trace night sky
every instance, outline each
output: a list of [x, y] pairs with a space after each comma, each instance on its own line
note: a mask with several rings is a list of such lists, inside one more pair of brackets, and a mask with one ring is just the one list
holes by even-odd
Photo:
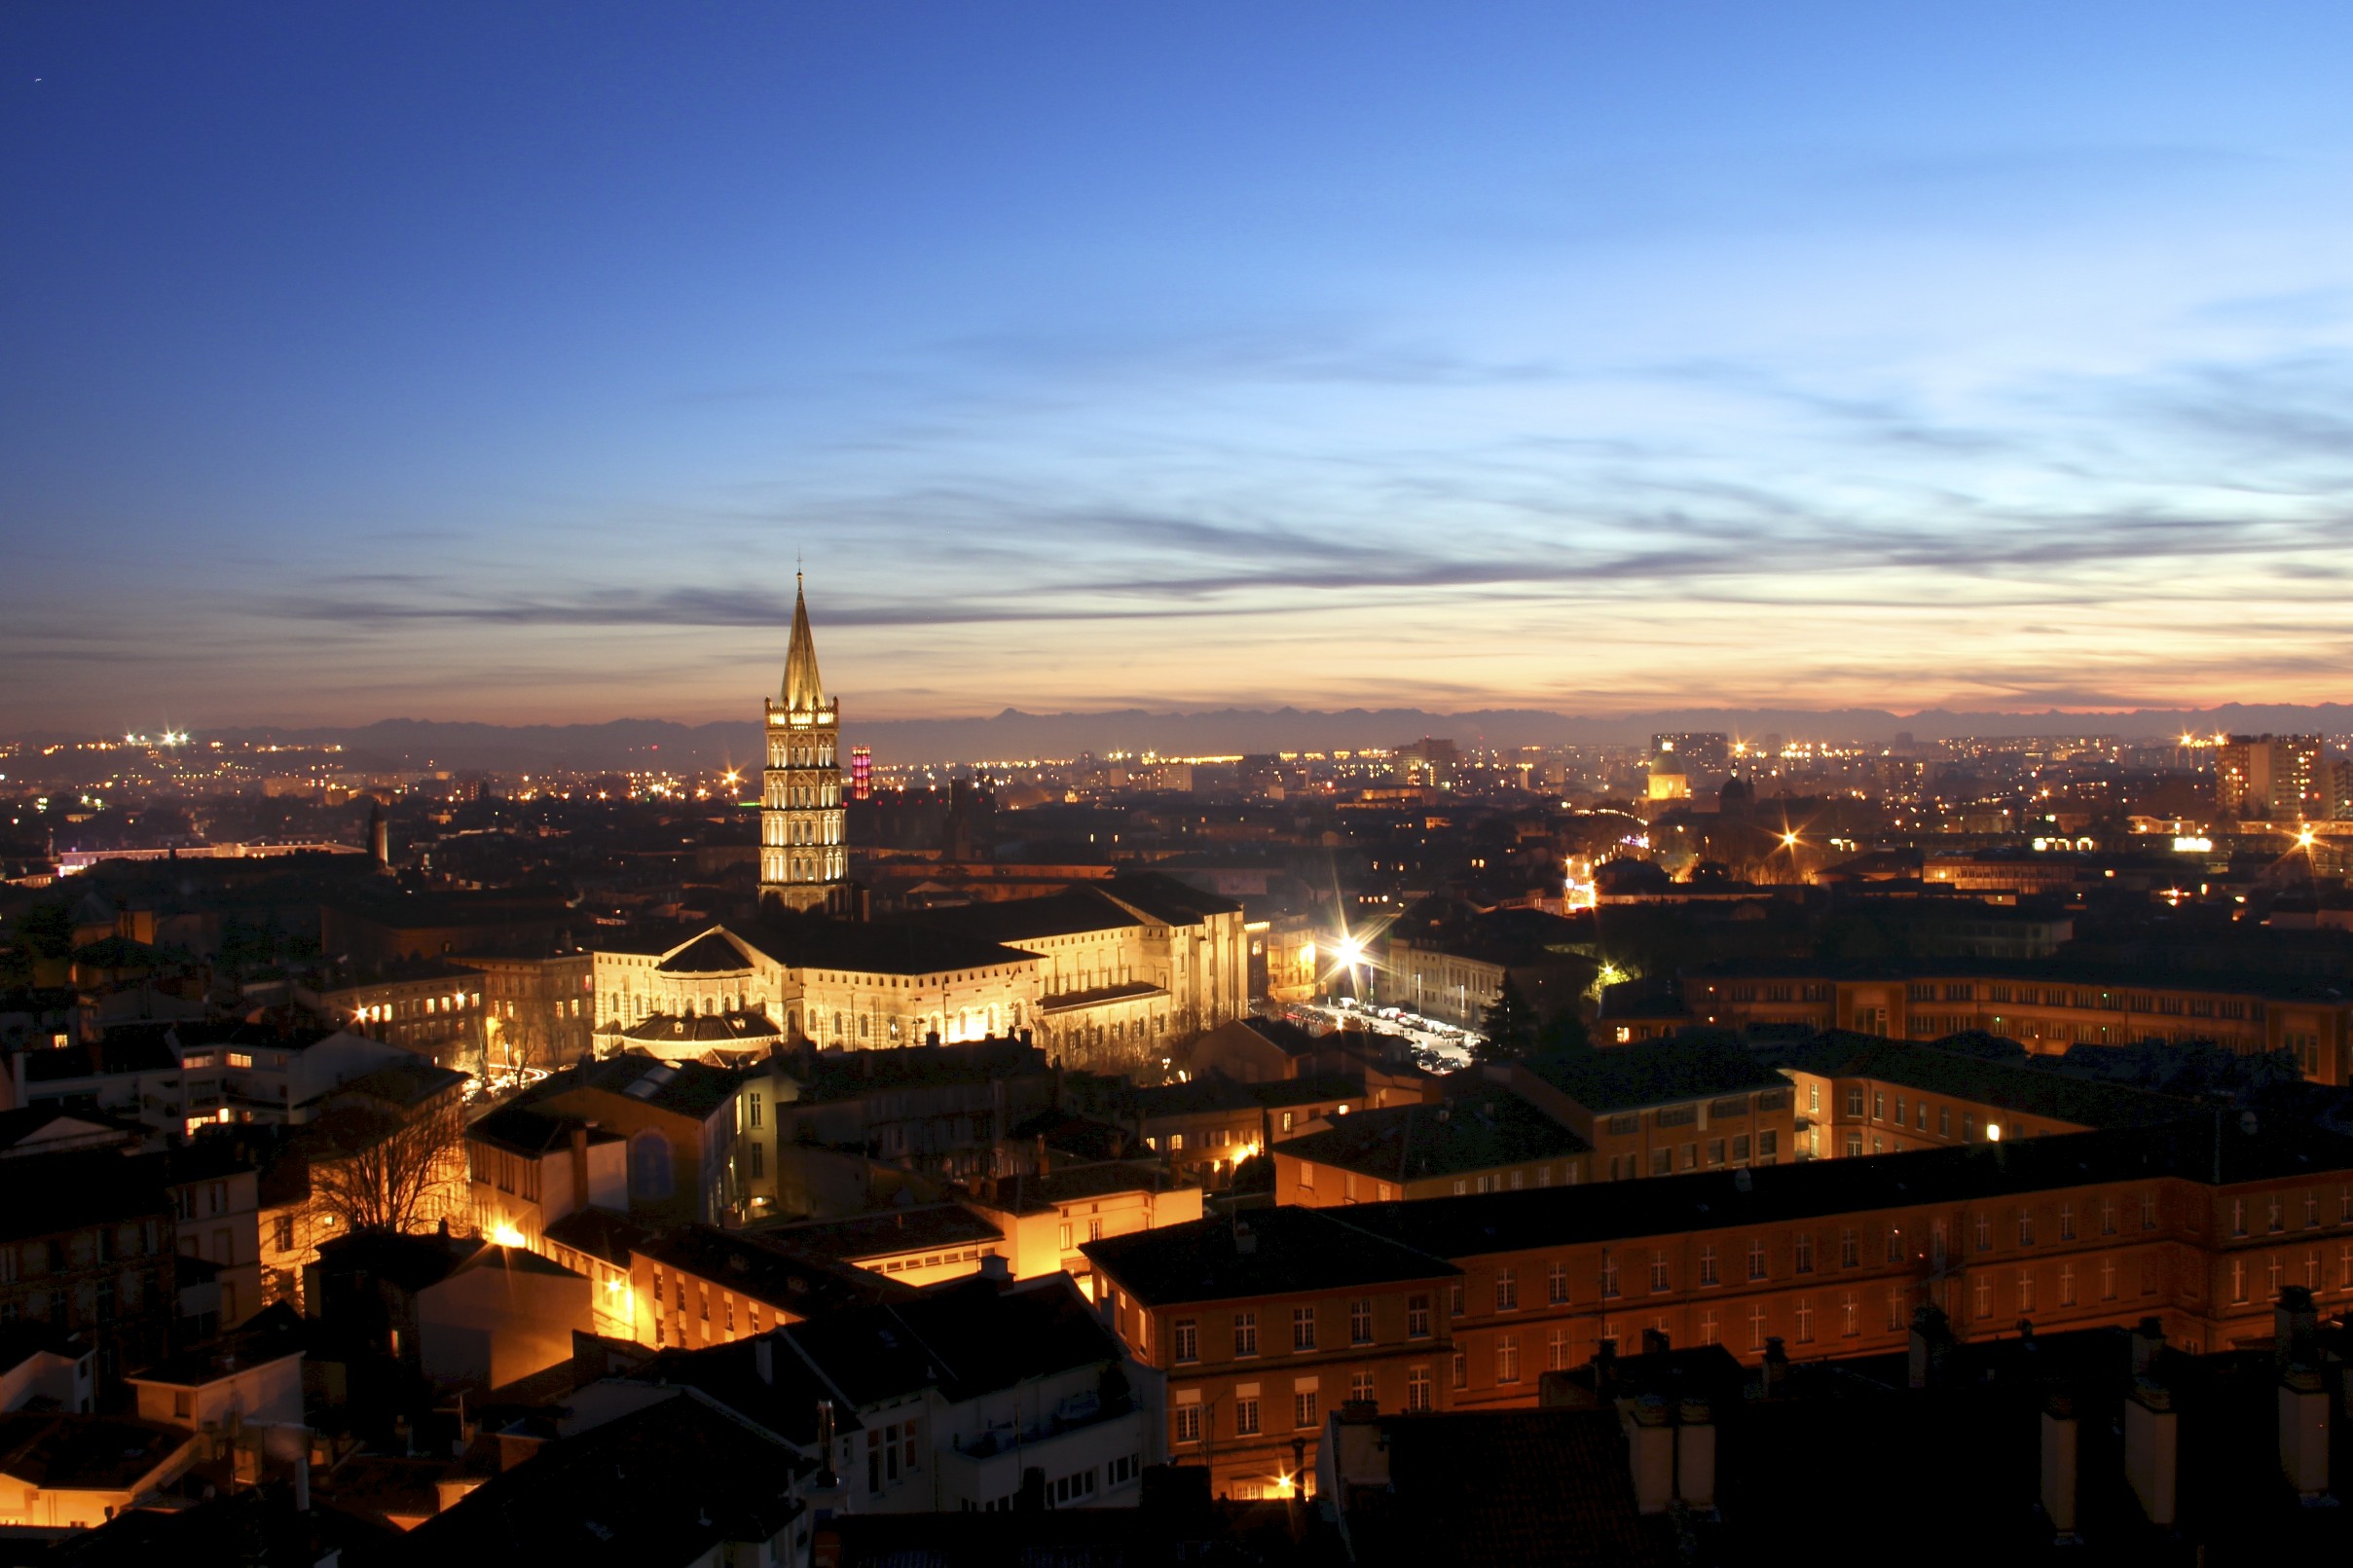
[[0, 28], [0, 729], [433, 719], [746, 718], [782, 669], [796, 557], [805, 557], [824, 670], [851, 719], [1032, 709], [1516, 705], [1593, 712], [1700, 704], [2008, 708], [2343, 699], [2353, 659], [2353, 5], [2166, 4], [1268, 4], [854, 3], [114, 5], [10, 0]]

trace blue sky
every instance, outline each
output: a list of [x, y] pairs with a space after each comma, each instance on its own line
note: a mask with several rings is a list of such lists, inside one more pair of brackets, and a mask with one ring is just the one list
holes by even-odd
[[2340, 699], [2353, 656], [2353, 8], [2339, 6], [913, 4], [96, 6], [20, 0], [0, 13], [0, 726], [739, 715], [776, 679], [796, 558], [805, 557], [826, 672], [856, 716], [1275, 704], [1532, 705], [1592, 713], [1685, 704], [2082, 707]]

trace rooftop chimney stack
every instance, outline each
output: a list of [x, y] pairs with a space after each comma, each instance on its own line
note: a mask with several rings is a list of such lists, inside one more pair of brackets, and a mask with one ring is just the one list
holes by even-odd
[[1638, 1511], [1645, 1514], [1667, 1513], [1673, 1499], [1676, 1433], [1662, 1396], [1645, 1394], [1632, 1402], [1623, 1418]]
[[2305, 1508], [2327, 1503], [2330, 1484], [2330, 1402], [2324, 1378], [2318, 1368], [2300, 1364], [2290, 1367], [2282, 1373], [2276, 1395], [2279, 1450], [2283, 1475]]
[[1710, 1405], [1705, 1398], [1686, 1397], [1680, 1402], [1676, 1442], [1677, 1464], [1677, 1493], [1681, 1501], [1692, 1511], [1713, 1513], [1716, 1478], [1716, 1434]]
[[2165, 1336], [2161, 1318], [2145, 1317], [2130, 1333], [2131, 1353], [2131, 1372], [2136, 1379], [2153, 1376], [2153, 1369], [2165, 1347]]
[[2168, 1530], [2176, 1522], [2178, 1496], [2179, 1418], [2168, 1388], [2149, 1376], [2138, 1377], [2124, 1406], [2125, 1475], [2150, 1523]]
[[2078, 1424], [2072, 1396], [2057, 1394], [2047, 1402], [2040, 1418], [2040, 1479], [2039, 1499], [2052, 1529], [2055, 1545], [2073, 1545], [2077, 1539], [2079, 1448]]
[[2317, 1350], [2317, 1314], [2311, 1292], [2306, 1286], [2287, 1285], [2282, 1288], [2274, 1308], [2275, 1364], [2282, 1371], [2296, 1367], [2311, 1367], [2320, 1365]]

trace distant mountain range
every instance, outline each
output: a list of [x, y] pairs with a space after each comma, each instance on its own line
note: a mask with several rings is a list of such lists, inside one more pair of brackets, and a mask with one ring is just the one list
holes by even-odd
[[[844, 727], [845, 744], [870, 747], [879, 763], [1052, 758], [1150, 749], [1176, 756], [1393, 747], [1425, 736], [1450, 737], [1462, 747], [1638, 744], [1657, 732], [1716, 731], [1746, 737], [1889, 742], [1906, 733], [1921, 741], [1968, 736], [2072, 735], [2156, 738], [2188, 732], [2294, 732], [2342, 735], [2353, 730], [2353, 705], [2232, 705], [2207, 710], [2148, 710], [2111, 714], [1929, 711], [1906, 715], [1867, 708], [1833, 711], [1691, 709], [1600, 717], [1504, 708], [1442, 714], [1416, 709], [1322, 711], [1291, 709], [1156, 713], [1140, 710], [1106, 712], [1033, 714], [1011, 709], [989, 717], [852, 722]], [[513, 771], [667, 765], [680, 769], [758, 765], [761, 740], [756, 722], [719, 722], [691, 726], [664, 720], [621, 719], [600, 724], [517, 726], [395, 718], [356, 727], [256, 727], [207, 732], [206, 739], [342, 745], [355, 756], [385, 765]]]

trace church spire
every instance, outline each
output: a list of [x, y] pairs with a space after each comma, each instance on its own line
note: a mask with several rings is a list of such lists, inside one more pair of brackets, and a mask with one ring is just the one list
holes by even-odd
[[783, 706], [790, 711], [815, 711], [824, 709], [825, 698], [801, 585], [801, 574], [796, 571], [795, 605], [782, 690]]

